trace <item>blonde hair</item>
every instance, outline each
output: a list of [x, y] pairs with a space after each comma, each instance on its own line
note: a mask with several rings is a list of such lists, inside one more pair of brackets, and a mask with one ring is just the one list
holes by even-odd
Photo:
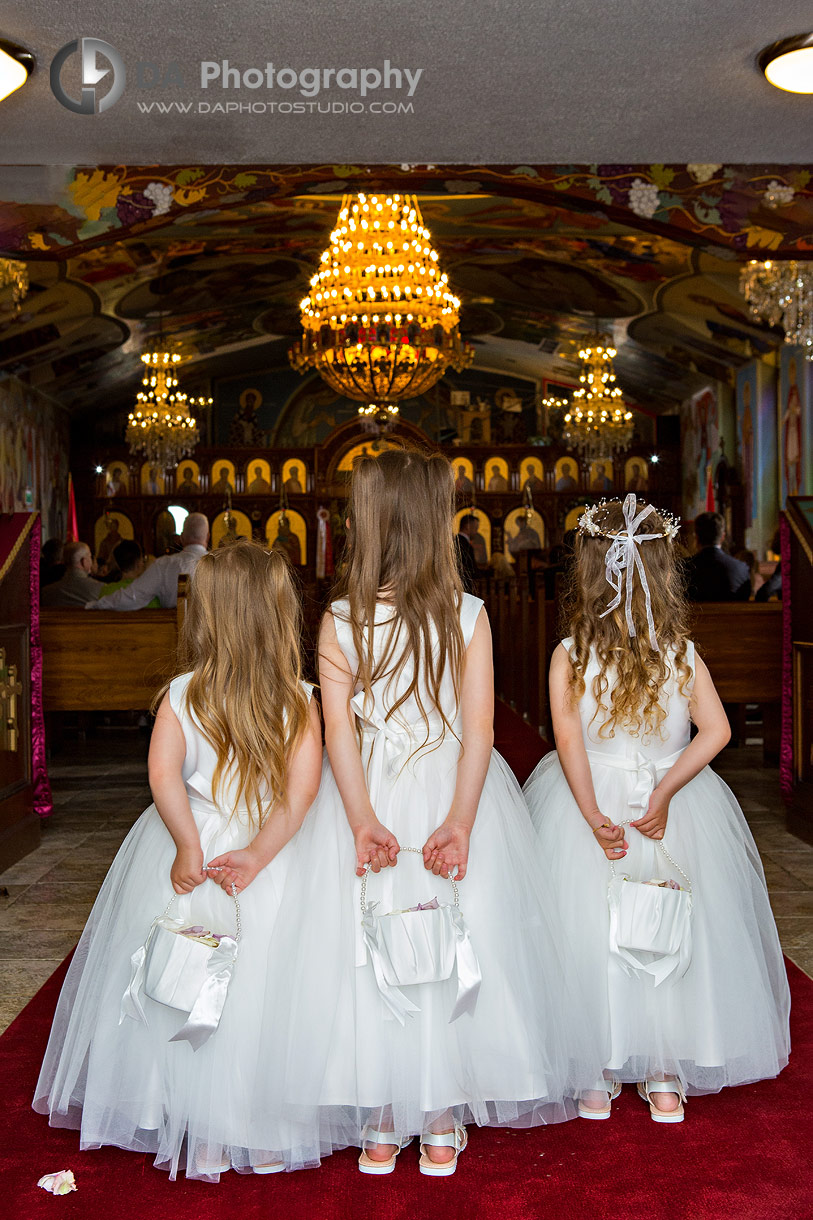
[[[373, 684], [385, 676], [389, 687], [412, 661], [413, 673], [408, 687], [387, 711], [388, 720], [409, 699], [414, 697], [427, 730], [421, 749], [430, 741], [429, 710], [440, 713], [444, 730], [454, 731], [441, 705], [441, 682], [447, 670], [451, 675], [457, 705], [465, 651], [459, 613], [463, 590], [457, 565], [453, 531], [454, 477], [450, 463], [441, 454], [424, 454], [415, 450], [395, 449], [357, 459], [353, 468], [349, 505], [348, 562], [332, 600], [346, 598], [349, 603], [349, 622], [358, 665], [356, 679], [365, 695], [372, 695]], [[384, 596], [393, 609], [389, 637], [378, 661], [373, 652], [376, 605]], [[421, 681], [433, 707], [425, 708], [421, 696]], [[397, 656], [397, 644], [405, 632], [406, 642]]]
[[[211, 784], [215, 801], [221, 788], [236, 781], [233, 813], [243, 798], [251, 824], [262, 826], [272, 806], [285, 801], [287, 772], [292, 754], [308, 722], [309, 702], [300, 681], [301, 607], [286, 557], [250, 541], [241, 541], [201, 557], [195, 569], [179, 644], [179, 673], [193, 672], [186, 691], [186, 707], [216, 751], [217, 761]], [[168, 687], [154, 701], [155, 707]]]
[[[659, 652], [651, 648], [644, 592], [640, 578], [630, 568], [625, 578], [632, 581], [632, 616], [636, 634], [628, 634], [624, 601], [606, 617], [601, 617], [612, 599], [612, 590], [606, 579], [605, 557], [614, 534], [626, 528], [621, 502], [615, 500], [602, 505], [594, 514], [601, 534], [577, 533], [564, 614], [572, 637], [570, 691], [575, 700], [585, 694], [585, 675], [593, 647], [600, 667], [591, 687], [597, 706], [595, 717], [606, 716], [599, 728], [599, 736], [612, 737], [616, 728], [623, 728], [635, 735], [660, 735], [666, 712], [659, 699], [664, 684], [676, 671], [681, 693], [685, 693], [692, 676], [687, 660], [688, 614], [683, 578], [673, 543], [667, 535], [640, 543], [637, 549], [646, 573]], [[655, 510], [642, 522], [641, 533], [657, 533], [667, 528], [668, 521]], [[607, 704], [610, 669], [613, 673], [613, 687]], [[646, 502], [638, 501], [637, 513]]]

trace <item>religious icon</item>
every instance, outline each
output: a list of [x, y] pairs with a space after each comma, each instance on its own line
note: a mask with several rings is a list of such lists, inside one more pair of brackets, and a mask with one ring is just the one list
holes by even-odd
[[627, 489], [631, 491], [646, 491], [648, 487], [648, 473], [646, 465], [643, 459], [635, 458], [631, 458], [626, 464], [625, 472]]
[[122, 466], [117, 466], [111, 467], [105, 491], [108, 497], [112, 497], [118, 494], [127, 494], [128, 486], [125, 472]]
[[492, 492], [507, 492], [509, 488], [508, 481], [504, 472], [506, 468], [503, 463], [493, 462], [489, 468], [489, 478], [487, 484], [487, 491]]
[[228, 464], [223, 464], [214, 468], [213, 473], [213, 482], [211, 488], [212, 493], [225, 495], [234, 493], [234, 487], [229, 477], [230, 473], [230, 468]]
[[158, 467], [145, 463], [141, 471], [142, 489], [143, 494], [152, 495], [158, 495], [163, 493], [164, 489], [164, 480], [163, 475]]
[[522, 464], [522, 468], [525, 473], [525, 477], [521, 488], [522, 492], [529, 491], [533, 494], [543, 493], [544, 489], [544, 482], [542, 476], [542, 468], [540, 463], [531, 459]]
[[575, 491], [578, 485], [577, 481], [578, 469], [574, 461], [566, 459], [562, 459], [557, 465], [558, 471], [558, 475], [555, 486], [556, 492], [566, 492]]
[[304, 518], [297, 512], [286, 510], [274, 513], [268, 520], [266, 526], [266, 539], [273, 549], [280, 550], [287, 555], [293, 565], [303, 565], [306, 561], [306, 528]]
[[590, 474], [590, 490], [603, 493], [606, 493], [612, 490], [612, 462], [608, 459], [600, 459], [592, 463]]
[[[545, 532], [543, 519], [537, 511], [529, 508], [512, 511], [505, 520], [505, 533], [508, 551], [512, 556], [516, 557], [527, 551], [537, 551], [542, 549]], [[512, 527], [516, 527], [516, 532], [512, 532]]]
[[471, 477], [472, 469], [470, 463], [458, 462], [455, 467], [455, 494], [467, 496], [474, 492], [474, 484]]
[[250, 388], [243, 391], [239, 400], [239, 408], [232, 421], [229, 433], [229, 444], [242, 445], [256, 445], [262, 443], [262, 431], [257, 420], [257, 414], [262, 403], [262, 394], [255, 388]]
[[285, 463], [283, 470], [283, 488], [287, 495], [299, 495], [304, 494], [306, 477], [304, 463], [293, 460]]
[[192, 494], [198, 494], [200, 491], [200, 486], [198, 480], [198, 472], [194, 463], [184, 463], [177, 472], [181, 479], [177, 483], [177, 490], [179, 493]]
[[269, 494], [271, 490], [270, 482], [266, 476], [267, 468], [265, 463], [258, 463], [252, 467], [253, 478], [247, 487], [250, 494]]

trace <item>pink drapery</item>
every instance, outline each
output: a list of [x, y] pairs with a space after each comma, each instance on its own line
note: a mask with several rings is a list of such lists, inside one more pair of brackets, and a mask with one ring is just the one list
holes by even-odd
[[29, 587], [29, 635], [32, 751], [31, 757], [34, 812], [44, 819], [53, 812], [52, 798], [46, 763], [42, 678], [42, 656], [39, 615], [39, 569], [41, 542], [41, 523], [39, 515], [20, 512], [5, 516], [0, 523], [0, 572], [14, 561], [21, 552], [27, 547]]
[[780, 789], [784, 800], [791, 800], [794, 785], [793, 770], [793, 671], [791, 608], [791, 564], [790, 527], [784, 513], [780, 521], [780, 548], [782, 583], [782, 690], [780, 756]]

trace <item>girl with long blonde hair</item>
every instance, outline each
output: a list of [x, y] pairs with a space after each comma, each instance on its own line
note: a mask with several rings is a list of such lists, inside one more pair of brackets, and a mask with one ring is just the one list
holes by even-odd
[[[302, 897], [296, 918], [279, 929], [290, 974], [279, 1006], [289, 1015], [280, 1053], [286, 1068], [273, 1090], [286, 1098], [299, 1141], [290, 1163], [315, 1164], [326, 1150], [347, 1144], [360, 1145], [362, 1173], [392, 1173], [400, 1150], [418, 1136], [422, 1174], [450, 1175], [466, 1142], [465, 1122], [526, 1126], [571, 1117], [578, 1084], [592, 1081], [599, 1061], [578, 1004], [571, 999], [551, 918], [537, 890], [530, 823], [515, 778], [493, 748], [492, 638], [482, 601], [462, 591], [453, 548], [454, 478], [447, 459], [405, 449], [356, 460], [350, 493], [347, 567], [319, 633], [319, 668], [329, 766], [300, 844], [290, 892]], [[452, 909], [456, 964], [449, 975], [406, 981], [394, 958], [382, 958], [387, 914]], [[410, 968], [430, 950], [431, 933], [412, 932], [417, 939], [404, 949]], [[459, 890], [459, 908], [454, 908], [452, 877]]]
[[[114, 860], [90, 916], [64, 984], [34, 1100], [34, 1108], [49, 1115], [52, 1125], [79, 1127], [82, 1147], [111, 1145], [154, 1154], [157, 1167], [212, 1181], [231, 1166], [243, 1172], [269, 1173], [285, 1167], [270, 1099], [253, 1088], [274, 1031], [269, 1027], [266, 994], [270, 944], [296, 834], [318, 790], [321, 762], [321, 726], [310, 688], [300, 678], [300, 606], [286, 558], [252, 543], [240, 542], [201, 557], [194, 572], [182, 634], [178, 675], [160, 692], [147, 765], [154, 802], [137, 820]], [[230, 983], [211, 966], [214, 989], [195, 1020], [212, 1028], [211, 1010], [221, 988], [228, 987], [218, 1024], [205, 1041], [181, 1011], [151, 998], [143, 989], [143, 946], [153, 920], [167, 908], [184, 932], [216, 948], [221, 937], [240, 935]]]
[[587, 509], [579, 522], [569, 601], [570, 635], [555, 648], [550, 667], [550, 702], [557, 750], [544, 758], [526, 784], [525, 793], [567, 939], [569, 960], [585, 986], [596, 1045], [602, 1048], [603, 1072], [580, 1097], [579, 1114], [586, 1119], [606, 1119], [623, 1082], [635, 1082], [654, 1122], [682, 1122], [686, 1097], [777, 1075], [787, 1062], [789, 997], [783, 962], [757, 849], [734, 795], [707, 766], [731, 736], [728, 723], [707, 668], [690, 639], [682, 576], [675, 550], [676, 521], [631, 495]]

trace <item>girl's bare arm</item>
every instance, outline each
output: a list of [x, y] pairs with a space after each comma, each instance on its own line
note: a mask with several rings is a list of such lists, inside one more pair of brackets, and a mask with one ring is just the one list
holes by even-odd
[[375, 872], [396, 862], [400, 844], [379, 820], [370, 800], [360, 751], [353, 710], [350, 705], [354, 692], [354, 676], [338, 643], [333, 615], [329, 612], [323, 616], [319, 640], [319, 662], [320, 684], [325, 722], [325, 742], [331, 766], [355, 842], [357, 857], [357, 874], [362, 875], [368, 863]]
[[549, 683], [552, 721], [557, 752], [567, 783], [583, 817], [595, 834], [597, 841], [610, 859], [617, 859], [624, 856], [627, 846], [622, 828], [611, 823], [598, 806], [577, 705], [571, 696], [570, 685], [571, 661], [566, 648], [560, 643], [554, 651], [551, 662]]
[[170, 874], [171, 882], [176, 893], [187, 893], [206, 880], [199, 834], [190, 808], [182, 773], [186, 747], [183, 731], [166, 695], [160, 704], [152, 734], [148, 758], [149, 783], [157, 809], [175, 844], [176, 856]]

